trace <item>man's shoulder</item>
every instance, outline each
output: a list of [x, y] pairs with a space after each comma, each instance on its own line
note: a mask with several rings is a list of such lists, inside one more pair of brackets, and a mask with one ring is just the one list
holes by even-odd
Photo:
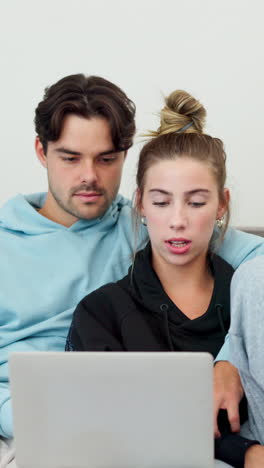
[[3, 203], [0, 208], [0, 212], [12, 206], [16, 207], [17, 206], [24, 205], [24, 204], [33, 206], [35, 208], [40, 208], [44, 203], [47, 196], [47, 192], [35, 192], [37, 193], [23, 194], [19, 193], [10, 198]]
[[239, 265], [248, 260], [255, 257], [260, 255], [264, 255], [264, 238], [259, 236], [238, 230], [233, 228], [229, 228], [219, 249], [219, 250], [216, 252], [236, 269]]
[[50, 223], [50, 221], [46, 218], [41, 217], [38, 213], [38, 209], [41, 207], [46, 196], [46, 193], [34, 193], [36, 194], [25, 195], [19, 194], [7, 201], [0, 209], [0, 233], [5, 237], [12, 234], [22, 236], [20, 235], [37, 233], [42, 229], [43, 231], [43, 219], [45, 224]]

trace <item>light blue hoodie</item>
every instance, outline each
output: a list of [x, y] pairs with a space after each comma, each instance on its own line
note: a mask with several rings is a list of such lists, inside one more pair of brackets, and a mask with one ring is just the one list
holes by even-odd
[[0, 434], [7, 437], [12, 437], [12, 425], [7, 362], [10, 351], [29, 351], [38, 350], [63, 351], [74, 308], [83, 297], [93, 290], [106, 283], [117, 280], [126, 274], [131, 261], [132, 246], [131, 209], [128, 201], [119, 195], [101, 219], [76, 221], [69, 229], [40, 215], [35, 209], [43, 205], [46, 194], [38, 194], [25, 197], [20, 195], [6, 203], [0, 211], [0, 356]]
[[[1, 263], [0, 274], [0, 434], [6, 437], [11, 437], [13, 433], [7, 364], [8, 354], [12, 351], [29, 351], [38, 350], [63, 351], [74, 308], [81, 299], [90, 292], [106, 283], [118, 280], [126, 274], [131, 261], [133, 239], [131, 221], [131, 207], [128, 201], [119, 195], [102, 218], [92, 220], [79, 220], [68, 229], [40, 215], [37, 211], [44, 203], [46, 194], [34, 194], [26, 197], [19, 195], [6, 203], [0, 211], [0, 259]], [[264, 252], [264, 239], [230, 229], [219, 253], [235, 268], [244, 261]], [[222, 353], [222, 359], [228, 359], [228, 345]], [[144, 244], [145, 230], [140, 236], [140, 246]]]

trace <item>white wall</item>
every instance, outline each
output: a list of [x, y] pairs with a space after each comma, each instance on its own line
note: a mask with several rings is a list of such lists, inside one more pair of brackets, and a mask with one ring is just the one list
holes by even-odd
[[[233, 225], [264, 226], [264, 141], [263, 137], [264, 115], [263, 17], [264, 3], [260, 0], [44, 0], [9, 0], [0, 4], [1, 109], [0, 114], [1, 149], [0, 194], [0, 204], [18, 192], [26, 192], [46, 190], [46, 174], [35, 158], [33, 145], [34, 137], [33, 120], [35, 107], [42, 98], [44, 87], [53, 83], [65, 75], [80, 72], [104, 76], [122, 87], [137, 104], [137, 127], [140, 132], [157, 126], [157, 120], [154, 114], [162, 106], [162, 95], [178, 88], [186, 89], [200, 99], [208, 110], [208, 132], [223, 139], [228, 153], [228, 184], [232, 192]], [[135, 145], [129, 154], [121, 190], [126, 195], [131, 196], [139, 146]]]

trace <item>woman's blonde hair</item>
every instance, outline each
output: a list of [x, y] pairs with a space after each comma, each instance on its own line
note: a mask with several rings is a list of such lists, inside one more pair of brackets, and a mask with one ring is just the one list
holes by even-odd
[[[155, 131], [150, 131], [147, 135], [151, 139], [142, 147], [139, 157], [136, 179], [137, 185], [137, 195], [134, 201], [134, 223], [135, 233], [138, 232], [140, 218], [139, 211], [144, 189], [146, 174], [149, 168], [159, 161], [172, 160], [182, 157], [188, 157], [205, 163], [210, 167], [217, 183], [219, 200], [224, 202], [224, 190], [226, 178], [226, 155], [223, 143], [220, 139], [212, 137], [203, 133], [206, 116], [206, 111], [201, 103], [185, 91], [181, 90], [176, 90], [169, 95], [165, 100], [165, 105], [160, 114], [160, 127]], [[223, 228], [218, 238], [222, 240], [228, 227], [230, 212], [229, 206], [227, 206]]]

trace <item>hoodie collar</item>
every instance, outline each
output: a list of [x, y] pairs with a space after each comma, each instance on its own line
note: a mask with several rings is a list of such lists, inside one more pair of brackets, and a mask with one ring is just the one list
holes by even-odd
[[[161, 306], [166, 304], [168, 308], [175, 307], [174, 303], [170, 299], [165, 292], [158, 277], [155, 272], [152, 266], [152, 257], [150, 241], [144, 249], [137, 253], [134, 265], [130, 270], [132, 293], [136, 300], [149, 310], [157, 313], [161, 313]], [[212, 253], [209, 257], [210, 266], [215, 282], [212, 297], [213, 302], [220, 304], [230, 299], [222, 292], [229, 288], [230, 280], [233, 273], [233, 268], [217, 255]], [[227, 304], [223, 304], [224, 308]]]
[[130, 204], [129, 200], [120, 195], [119, 194], [102, 217], [89, 220], [79, 220], [68, 228], [49, 219], [39, 214], [37, 210], [42, 207], [46, 199], [47, 193], [34, 193], [36, 194], [22, 195], [20, 194], [8, 201], [0, 210], [0, 226], [5, 229], [24, 233], [29, 235], [42, 234], [60, 230], [77, 232], [80, 231], [95, 227], [101, 230], [107, 230], [117, 221], [120, 212], [123, 207]]
[[135, 299], [151, 311], [160, 313], [160, 305], [165, 302], [168, 302], [169, 298], [163, 289], [161, 283], [152, 266], [152, 255], [150, 242], [148, 242], [147, 246], [142, 250], [137, 253], [135, 261], [129, 272], [131, 276], [131, 282], [132, 292], [135, 297]]

